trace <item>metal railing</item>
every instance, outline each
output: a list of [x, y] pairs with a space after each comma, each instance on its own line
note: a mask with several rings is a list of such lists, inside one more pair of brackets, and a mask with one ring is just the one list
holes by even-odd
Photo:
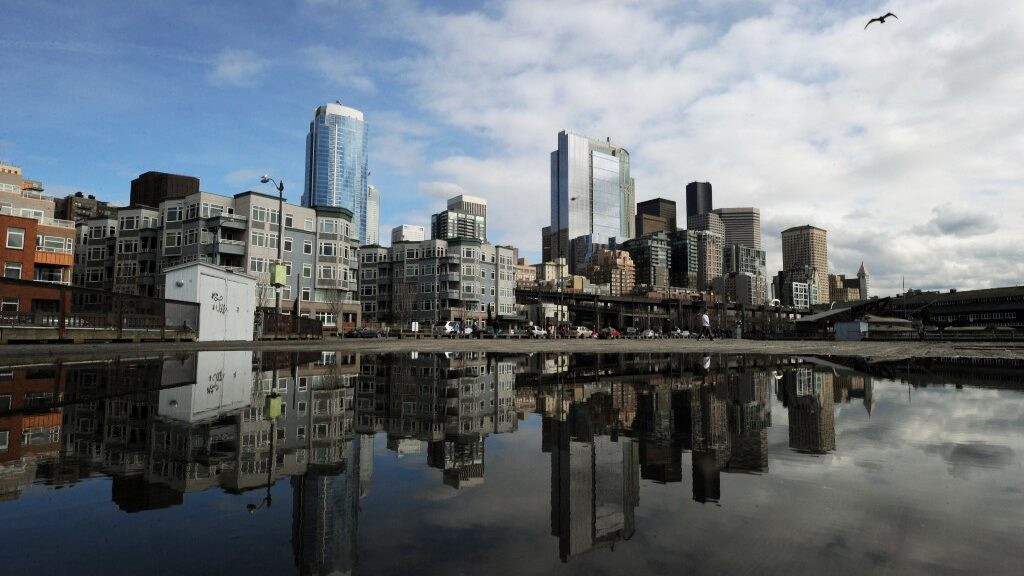
[[323, 338], [323, 325], [321, 321], [315, 319], [278, 313], [271, 309], [257, 310], [257, 319], [259, 323], [260, 335], [262, 339], [295, 337], [304, 338]]
[[[65, 338], [67, 329], [116, 331], [107, 337], [122, 338], [125, 330], [144, 330], [158, 332], [163, 336], [166, 330], [197, 332], [199, 319], [199, 304], [195, 303], [133, 295], [52, 283], [0, 278], [0, 296], [7, 303], [17, 302], [17, 310], [0, 311], [0, 327], [27, 327], [57, 329], [61, 339]], [[29, 306], [37, 309], [26, 310]]]

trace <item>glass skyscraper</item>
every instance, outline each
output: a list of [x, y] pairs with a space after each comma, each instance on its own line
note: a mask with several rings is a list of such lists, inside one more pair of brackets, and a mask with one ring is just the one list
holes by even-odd
[[367, 144], [368, 127], [362, 112], [337, 103], [317, 106], [307, 139], [305, 186], [302, 202], [303, 206], [315, 208], [325, 206], [346, 208], [353, 213], [353, 225], [361, 245], [366, 243], [368, 226], [367, 216], [369, 199]]
[[[558, 135], [558, 149], [551, 153], [551, 253], [543, 256], [549, 260], [569, 256], [569, 243], [579, 237], [590, 236], [593, 243], [607, 244], [611, 237], [621, 241], [633, 237], [635, 206], [634, 182], [630, 176], [628, 151], [611, 143], [610, 139], [598, 140], [563, 130]], [[575, 263], [569, 258], [570, 272], [575, 270]]]

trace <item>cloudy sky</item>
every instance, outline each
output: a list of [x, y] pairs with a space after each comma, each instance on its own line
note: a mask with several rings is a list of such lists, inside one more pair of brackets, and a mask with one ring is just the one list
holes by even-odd
[[[662, 196], [681, 202], [687, 181], [712, 181], [715, 207], [759, 206], [771, 273], [781, 266], [779, 231], [807, 223], [828, 229], [830, 268], [852, 276], [864, 259], [876, 294], [893, 294], [903, 285], [927, 290], [1024, 284], [1024, 58], [1024, 4], [1008, 1], [895, 0], [886, 2], [675, 0], [433, 2], [336, 0], [217, 2], [153, 2], [6, 0], [0, 43], [6, 75], [0, 95], [0, 157], [20, 166], [57, 196], [80, 189], [117, 202], [127, 202], [130, 179], [149, 169], [199, 176], [206, 191], [228, 195], [259, 187], [258, 176], [266, 171], [286, 180], [288, 197], [297, 202], [303, 179], [304, 139], [315, 106], [336, 100], [364, 111], [370, 124], [371, 179], [382, 191], [381, 230], [400, 223], [425, 224], [446, 198], [461, 191], [489, 199], [491, 240], [516, 246], [533, 262], [539, 257], [540, 228], [548, 222], [549, 155], [562, 128], [612, 140], [630, 149], [638, 201]], [[863, 29], [866, 19], [892, 10], [900, 19]]]

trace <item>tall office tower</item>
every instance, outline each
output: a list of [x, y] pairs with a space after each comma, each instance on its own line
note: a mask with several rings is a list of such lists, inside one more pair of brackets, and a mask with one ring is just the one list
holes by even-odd
[[551, 225], [542, 228], [541, 257], [541, 262], [552, 260], [554, 257], [551, 252], [552, 248], [552, 244]]
[[305, 186], [301, 205], [308, 207], [343, 207], [352, 212], [356, 235], [361, 246], [366, 243], [368, 193], [368, 166], [367, 149], [368, 127], [362, 112], [336, 103], [317, 106], [307, 137], [306, 152]]
[[459, 195], [448, 200], [446, 211], [431, 215], [431, 239], [446, 239], [459, 237], [474, 238], [486, 243], [486, 226], [487, 204], [486, 199], [465, 195]]
[[783, 270], [787, 272], [803, 271], [812, 277], [818, 293], [817, 303], [829, 303], [827, 236], [826, 230], [809, 225], [803, 225], [782, 231]]
[[[552, 251], [549, 259], [569, 256], [569, 242], [578, 237], [590, 235], [592, 243], [605, 244], [612, 238], [624, 240], [634, 236], [635, 197], [634, 182], [630, 175], [629, 152], [613, 143], [609, 139], [602, 141], [567, 131], [558, 133], [558, 149], [551, 153], [551, 219]], [[575, 262], [570, 257], [570, 272], [575, 272]]]
[[760, 213], [758, 208], [752, 207], [741, 207], [737, 208], [721, 208], [711, 211], [720, 217], [724, 227], [724, 240], [726, 245], [740, 245], [758, 249], [762, 247], [761, 236]]
[[692, 182], [686, 185], [687, 218], [695, 215], [712, 211], [712, 185], [708, 182]]
[[367, 223], [365, 244], [378, 244], [379, 240], [379, 221], [380, 201], [379, 192], [376, 186], [372, 185], [368, 185], [367, 204], [367, 214], [366, 221]]
[[398, 242], [419, 242], [425, 240], [425, 228], [422, 226], [405, 224], [394, 227], [391, 232], [391, 243], [394, 244]]
[[865, 300], [869, 299], [869, 280], [870, 276], [865, 267], [863, 261], [858, 271], [857, 276], [859, 283], [860, 299]]
[[671, 232], [676, 231], [676, 202], [662, 198], [657, 198], [637, 204], [637, 212], [635, 218], [635, 232], [637, 237], [660, 231]]
[[142, 205], [157, 208], [162, 201], [175, 198], [180, 198], [199, 193], [200, 180], [194, 177], [171, 174], [160, 172], [151, 171], [141, 174], [131, 182], [130, 205]]

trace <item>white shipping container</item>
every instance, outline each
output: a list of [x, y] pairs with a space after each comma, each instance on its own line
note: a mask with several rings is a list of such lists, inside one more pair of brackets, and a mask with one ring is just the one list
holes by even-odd
[[[165, 269], [165, 298], [199, 303], [199, 325], [197, 331], [197, 341], [229, 341], [233, 340], [252, 341], [254, 327], [256, 278], [243, 274], [235, 273], [220, 267], [200, 262], [194, 262]], [[169, 324], [177, 324], [169, 318]]]

